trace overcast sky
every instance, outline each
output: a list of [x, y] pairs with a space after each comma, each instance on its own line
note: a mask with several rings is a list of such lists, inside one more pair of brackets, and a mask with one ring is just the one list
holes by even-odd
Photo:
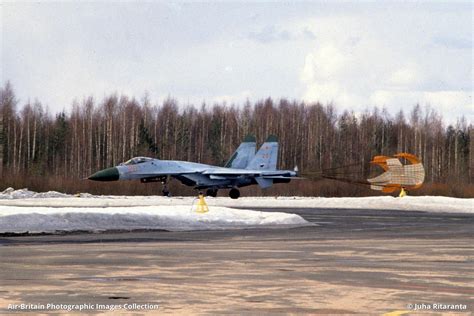
[[73, 99], [91, 95], [100, 100], [106, 94], [117, 92], [141, 98], [147, 90], [153, 102], [160, 102], [169, 95], [183, 104], [222, 101], [240, 104], [247, 99], [254, 101], [270, 96], [276, 100], [282, 97], [308, 101], [333, 102], [339, 110], [350, 109], [359, 112], [376, 105], [384, 106], [394, 113], [401, 108], [411, 109], [414, 104], [429, 105], [438, 110], [448, 121], [465, 114], [471, 123], [474, 117], [473, 94], [473, 6], [471, 2], [368, 2], [270, 3], [238, 2], [231, 3], [135, 2], [48, 2], [36, 1], [27, 3], [5, 2], [1, 5], [1, 79], [12, 83], [21, 103], [37, 98], [54, 111], [69, 109]]

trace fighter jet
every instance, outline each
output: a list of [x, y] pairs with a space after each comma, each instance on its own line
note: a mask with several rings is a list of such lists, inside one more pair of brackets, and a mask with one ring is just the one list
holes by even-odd
[[298, 171], [296, 166], [294, 170], [277, 170], [278, 143], [275, 135], [268, 138], [255, 155], [256, 144], [254, 136], [247, 136], [226, 164], [222, 167], [193, 162], [172, 160], [162, 160], [146, 157], [136, 157], [116, 166], [99, 171], [87, 178], [96, 181], [139, 180], [143, 183], [156, 182], [161, 182], [163, 186], [162, 194], [169, 197], [168, 182], [173, 178], [188, 186], [192, 186], [199, 191], [207, 189], [206, 196], [216, 197], [219, 189], [230, 189], [229, 195], [233, 200], [240, 197], [239, 188], [251, 185], [257, 184], [262, 188], [269, 188], [275, 183], [289, 183], [291, 179], [298, 178]]

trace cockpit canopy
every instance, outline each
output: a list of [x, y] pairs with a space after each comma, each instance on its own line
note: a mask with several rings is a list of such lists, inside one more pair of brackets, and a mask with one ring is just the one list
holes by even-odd
[[146, 162], [152, 161], [154, 159], [147, 157], [135, 157], [121, 164], [124, 165], [134, 165]]

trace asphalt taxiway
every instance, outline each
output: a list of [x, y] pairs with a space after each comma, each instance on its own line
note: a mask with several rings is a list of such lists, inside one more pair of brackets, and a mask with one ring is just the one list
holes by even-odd
[[[11, 308], [20, 304], [102, 304], [99, 306], [142, 306], [159, 305], [158, 312], [178, 314], [276, 314], [280, 313], [327, 314], [357, 314], [413, 313], [414, 304], [443, 304], [448, 310], [434, 310], [432, 305], [426, 311], [432, 314], [460, 313], [473, 313], [474, 306], [474, 214], [433, 213], [405, 211], [332, 209], [276, 209], [299, 214], [315, 225], [298, 228], [176, 232], [154, 231], [112, 232], [96, 234], [82, 233], [36, 236], [0, 236], [0, 314], [25, 311]], [[112, 313], [106, 309], [92, 309], [87, 313]], [[134, 310], [140, 314], [153, 310]], [[48, 313], [65, 311], [42, 310]]]

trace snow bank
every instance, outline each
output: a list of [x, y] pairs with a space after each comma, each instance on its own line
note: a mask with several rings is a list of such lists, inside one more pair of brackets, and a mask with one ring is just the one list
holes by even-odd
[[474, 213], [473, 203], [474, 199], [464, 199], [435, 196], [428, 196], [396, 198], [390, 196], [354, 198], [319, 198], [297, 197], [245, 197], [235, 200], [226, 197], [206, 198], [211, 211], [204, 214], [195, 213], [191, 208], [196, 202], [196, 197], [128, 196], [97, 196], [85, 193], [70, 195], [54, 191], [39, 193], [25, 189], [16, 190], [9, 188], [0, 193], [0, 233], [11, 232], [45, 232], [82, 230], [91, 231], [147, 229], [161, 229], [173, 231], [184, 230], [229, 229], [239, 228], [300, 226], [312, 225], [298, 215], [279, 212], [262, 212], [245, 209], [236, 209], [231, 207], [248, 208], [264, 207], [269, 208], [293, 208], [356, 209], [403, 210], [439, 212]]
[[10, 187], [1, 192], [0, 195], [0, 199], [14, 199], [37, 198], [54, 198], [67, 197], [71, 197], [73, 196], [63, 193], [62, 193], [55, 191], [51, 191], [39, 193], [25, 189], [27, 188], [23, 189], [16, 190]]
[[[244, 197], [234, 200], [227, 197], [205, 198], [210, 206], [249, 208], [265, 207], [270, 208], [293, 208], [358, 209], [405, 210], [435, 212], [468, 213], [474, 213], [474, 199], [465, 199], [437, 196], [408, 196], [401, 198], [395, 198], [391, 196], [379, 196], [375, 197], [349, 198], [289, 197]], [[83, 193], [76, 195], [69, 195], [53, 191], [42, 193], [37, 193], [26, 189], [16, 190], [9, 188], [0, 194], [0, 205], [32, 207], [74, 207], [78, 208], [89, 207], [119, 207], [142, 206], [173, 206], [192, 205], [196, 198], [188, 197], [136, 196], [100, 196]]]
[[62, 208], [42, 207], [34, 207], [0, 206], [0, 233], [11, 232], [40, 232], [73, 231], [81, 230], [92, 231], [148, 229], [161, 229], [173, 231], [192, 230], [212, 230], [259, 227], [288, 227], [305, 226], [310, 224], [298, 215], [278, 212], [263, 212], [247, 210], [240, 210], [223, 207], [212, 207], [208, 213], [197, 213], [189, 206], [154, 206], [138, 207], [82, 208], [66, 207]]
[[[300, 197], [254, 198], [244, 199], [239, 203], [241, 207], [268, 207], [269, 205], [276, 208], [281, 207], [304, 208], [349, 209], [370, 209], [389, 210], [412, 211], [438, 212], [461, 213], [474, 213], [474, 199], [467, 199], [437, 196], [406, 196], [402, 198], [389, 196], [378, 196], [374, 197], [333, 198], [305, 197]], [[234, 201], [223, 201], [218, 205], [229, 206], [233, 206]]]
[[152, 229], [160, 229], [173, 231], [188, 230], [229, 229], [259, 227], [291, 227], [312, 225], [298, 215], [279, 212], [263, 212], [241, 209], [235, 209], [219, 206], [212, 206], [207, 214], [196, 213], [192, 206], [196, 204], [196, 198], [192, 197], [180, 198], [151, 197], [105, 196], [96, 196], [86, 193], [70, 195], [54, 191], [39, 193], [25, 189], [16, 190], [9, 188], [0, 193], [0, 233], [11, 232], [45, 232], [85, 230], [90, 231]]

